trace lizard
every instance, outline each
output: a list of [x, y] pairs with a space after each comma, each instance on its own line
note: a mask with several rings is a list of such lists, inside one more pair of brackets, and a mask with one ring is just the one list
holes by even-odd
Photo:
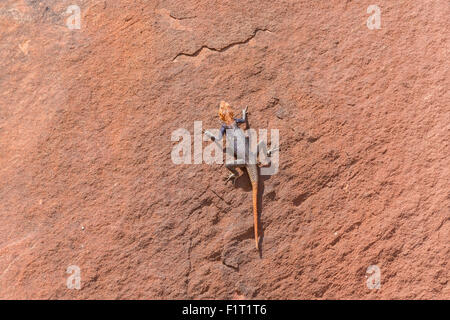
[[[234, 118], [234, 112], [228, 103], [221, 101], [219, 108], [219, 117], [222, 122], [218, 138], [208, 131], [205, 131], [205, 135], [217, 143], [226, 134], [227, 143], [232, 147], [226, 149], [227, 154], [236, 159], [234, 162], [229, 162], [225, 164], [226, 168], [231, 172], [230, 176], [226, 179], [226, 182], [233, 180], [233, 185], [239, 174], [236, 168], [246, 168], [252, 188], [252, 194], [254, 226], [254, 232], [256, 248], [259, 251], [258, 210], [257, 201], [259, 178], [259, 169], [256, 161], [251, 161], [252, 159], [256, 160], [255, 155], [251, 153], [249, 139], [245, 134], [243, 130], [239, 128], [239, 124], [244, 123], [248, 126], [248, 121], [247, 117], [248, 111], [248, 107], [242, 110], [242, 118]], [[266, 156], [270, 157], [273, 152], [280, 149], [276, 148], [266, 152]], [[260, 148], [266, 150], [264, 143], [260, 143], [257, 150], [257, 155]]]

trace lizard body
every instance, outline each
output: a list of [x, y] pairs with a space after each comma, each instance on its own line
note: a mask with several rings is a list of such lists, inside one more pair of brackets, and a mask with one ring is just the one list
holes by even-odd
[[[255, 161], [248, 161], [252, 159], [256, 160], [253, 154], [251, 154], [249, 146], [250, 146], [249, 138], [245, 136], [244, 131], [238, 127], [238, 123], [247, 123], [247, 107], [242, 112], [242, 119], [235, 119], [229, 105], [223, 101], [220, 103], [219, 116], [224, 123], [221, 127], [219, 137], [216, 137], [207, 131], [204, 133], [214, 141], [222, 139], [222, 136], [226, 133], [227, 142], [233, 147], [231, 148], [227, 148], [226, 151], [230, 156], [236, 159], [236, 162], [226, 163], [226, 167], [231, 173], [227, 180], [233, 179], [233, 183], [240, 173], [236, 170], [237, 167], [246, 169], [252, 186], [253, 213], [254, 223], [254, 231], [256, 248], [259, 252], [258, 202], [259, 168]], [[275, 150], [270, 150], [265, 154], [270, 157], [271, 152]]]

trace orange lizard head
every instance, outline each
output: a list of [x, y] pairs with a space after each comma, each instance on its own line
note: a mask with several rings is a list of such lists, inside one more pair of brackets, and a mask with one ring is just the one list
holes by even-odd
[[230, 105], [224, 101], [221, 101], [220, 104], [218, 113], [221, 120], [228, 125], [230, 125], [233, 123], [234, 119], [234, 113]]

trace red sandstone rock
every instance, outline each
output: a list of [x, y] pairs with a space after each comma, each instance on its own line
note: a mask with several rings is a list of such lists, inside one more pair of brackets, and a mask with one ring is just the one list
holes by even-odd
[[[449, 299], [449, 125], [450, 121], [448, 1], [377, 1], [381, 11], [381, 30], [368, 30], [366, 9], [374, 1], [241, 1], [237, 2], [181, 1], [77, 1], [81, 9], [81, 30], [68, 29], [66, 9], [73, 1], [4, 1], [0, 5], [0, 299], [188, 298], [329, 299]], [[172, 132], [181, 127], [193, 132], [193, 122], [202, 120], [205, 128], [217, 127], [216, 105], [222, 99], [239, 108], [249, 105], [251, 127], [280, 129], [280, 172], [264, 181], [262, 223], [264, 234], [261, 259], [254, 248], [250, 190], [242, 177], [235, 188], [222, 182], [228, 171], [218, 165], [175, 165], [170, 161]], [[73, 264], [81, 270], [81, 290], [68, 290], [66, 269]], [[381, 289], [367, 289], [368, 266], [377, 264], [381, 273]]]

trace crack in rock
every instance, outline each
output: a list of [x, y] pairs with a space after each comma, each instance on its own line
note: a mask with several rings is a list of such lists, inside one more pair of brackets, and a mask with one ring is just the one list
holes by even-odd
[[239, 45], [246, 44], [256, 36], [258, 32], [271, 32], [270, 30], [266, 29], [256, 28], [253, 33], [254, 34], [250, 35], [247, 39], [241, 41], [233, 42], [221, 48], [218, 48], [210, 47], [206, 45], [201, 46], [201, 47], [192, 53], [186, 53], [182, 52], [177, 54], [171, 61], [175, 61], [178, 57], [182, 56], [195, 57], [199, 55], [203, 49], [207, 49], [213, 51], [219, 52], [223, 52], [235, 46]]
[[188, 256], [188, 270], [186, 276], [185, 283], [186, 287], [185, 292], [186, 290], [186, 295], [187, 297], [189, 292], [190, 276], [192, 269], [191, 255], [192, 249], [192, 238], [190, 238], [189, 241], [189, 245], [187, 254]]
[[171, 19], [180, 20], [184, 20], [193, 19], [197, 17], [198, 16], [194, 16], [180, 17], [175, 17], [173, 14], [169, 13], [169, 17], [173, 18]]

